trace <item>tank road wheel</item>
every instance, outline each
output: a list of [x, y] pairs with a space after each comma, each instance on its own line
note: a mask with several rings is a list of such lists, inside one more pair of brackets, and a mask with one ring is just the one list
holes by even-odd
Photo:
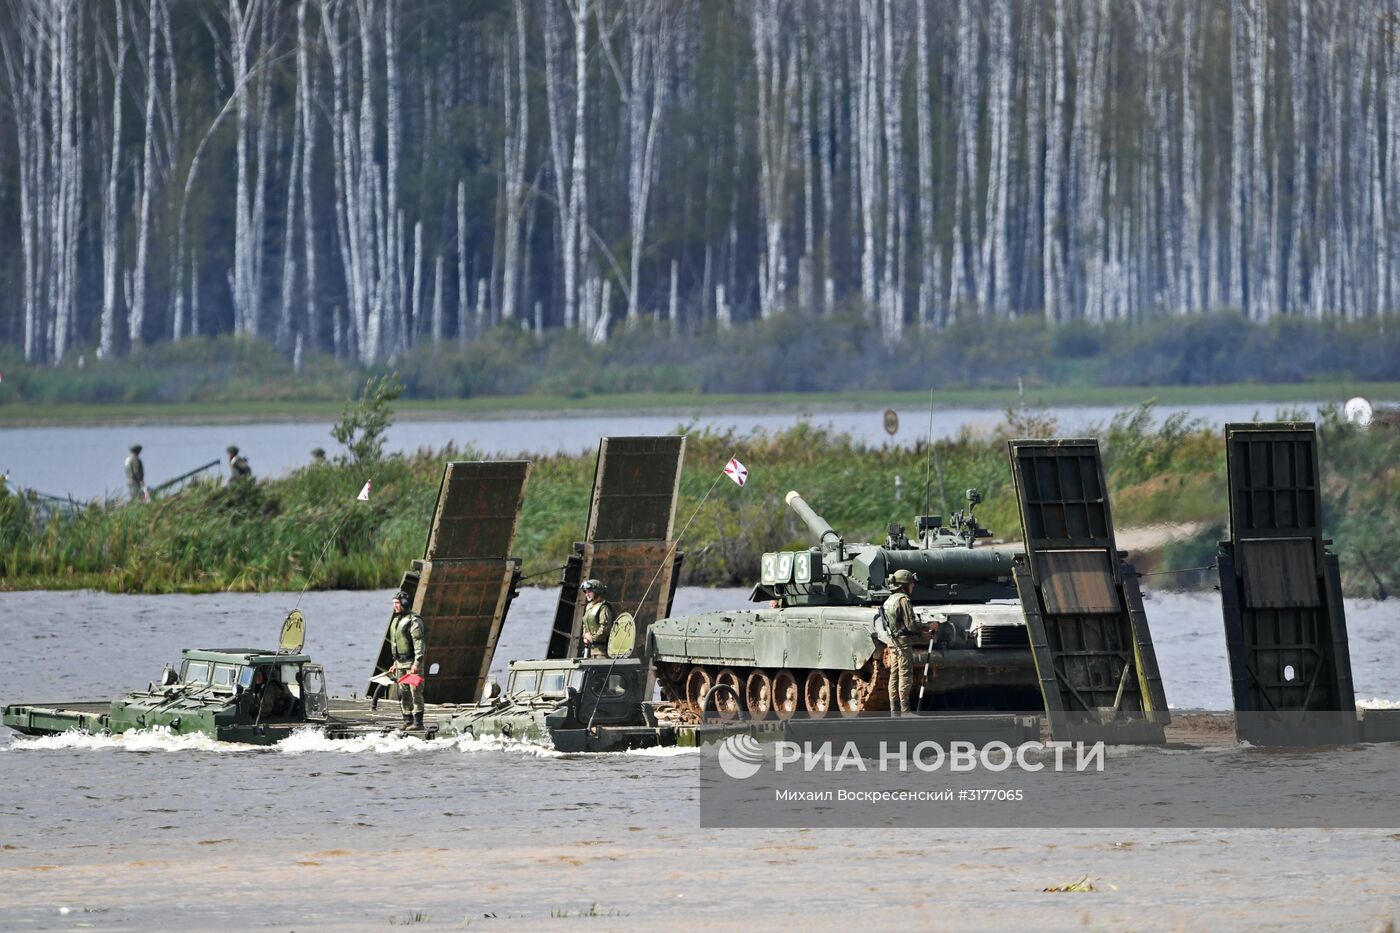
[[779, 719], [784, 720], [791, 719], [801, 706], [800, 689], [796, 678], [790, 670], [782, 669], [773, 677], [772, 686], [773, 708]]
[[704, 713], [713, 681], [708, 671], [704, 668], [697, 665], [692, 668], [687, 676], [685, 683], [685, 694], [686, 702], [698, 713]]
[[766, 719], [772, 714], [773, 706], [773, 700], [772, 681], [762, 669], [755, 669], [749, 673], [745, 683], [745, 694], [746, 708], [754, 719], [759, 720]]
[[884, 652], [876, 652], [859, 672], [863, 693], [863, 709], [867, 711], [885, 711], [891, 708], [888, 690], [889, 682], [889, 666], [885, 660], [886, 656]]
[[836, 704], [842, 715], [853, 716], [863, 711], [865, 691], [858, 672], [851, 670], [845, 670], [838, 675], [836, 686]]
[[716, 676], [712, 690], [715, 709], [721, 719], [728, 720], [736, 718], [741, 711], [743, 702], [741, 681], [733, 669], [727, 667], [720, 670]]
[[811, 670], [805, 681], [803, 694], [804, 702], [804, 708], [812, 718], [823, 718], [831, 711], [833, 695], [833, 686], [828, 675], [823, 670]]
[[683, 669], [670, 663], [661, 662], [657, 663], [658, 681], [662, 699], [671, 702], [683, 702], [685, 698]]

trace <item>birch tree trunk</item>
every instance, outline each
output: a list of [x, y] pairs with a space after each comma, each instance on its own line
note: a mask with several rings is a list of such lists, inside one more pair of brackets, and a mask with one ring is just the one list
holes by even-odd
[[122, 161], [122, 120], [126, 53], [125, 22], [120, 0], [114, 0], [115, 42], [116, 61], [113, 68], [112, 93], [112, 137], [104, 192], [102, 222], [103, 264], [103, 296], [98, 351], [99, 357], [109, 358], [115, 355], [120, 272], [118, 209], [118, 184]]
[[505, 124], [504, 129], [505, 212], [506, 216], [501, 311], [503, 320], [515, 319], [519, 288], [518, 277], [521, 260], [520, 237], [520, 221], [524, 203], [524, 177], [528, 138], [529, 111], [526, 60], [525, 6], [516, 3], [514, 39], [515, 53], [515, 94], [512, 95], [511, 51], [508, 43], [505, 50], [504, 81]]
[[320, 344], [320, 328], [315, 197], [313, 181], [316, 147], [317, 114], [313, 107], [313, 100], [319, 100], [319, 83], [315, 81], [311, 64], [313, 36], [306, 28], [306, 16], [309, 0], [300, 0], [298, 7], [297, 32], [297, 71], [298, 107], [302, 128], [303, 157], [301, 165], [303, 257], [304, 303], [306, 316], [304, 332], [310, 345], [318, 348]]
[[933, 111], [930, 90], [930, 63], [928, 33], [927, 0], [917, 0], [916, 49], [918, 192], [920, 232], [919, 250], [921, 258], [920, 282], [917, 315], [921, 328], [927, 328], [933, 321], [936, 283], [934, 271], [934, 258], [936, 249], [933, 168]]
[[133, 297], [128, 317], [128, 342], [133, 349], [143, 344], [146, 311], [146, 296], [151, 234], [152, 193], [155, 183], [155, 167], [154, 144], [157, 95], [156, 74], [158, 18], [155, 11], [166, 0], [153, 0], [148, 12], [148, 42], [145, 66], [145, 97], [142, 168], [138, 190], [139, 214], [137, 230], [137, 251], [133, 277]]
[[633, 322], [638, 314], [640, 272], [657, 139], [670, 81], [670, 36], [666, 18], [669, 12], [651, 0], [638, 0], [630, 5], [631, 35], [630, 80], [627, 95], [629, 150], [628, 194], [630, 207], [631, 241], [627, 320]]

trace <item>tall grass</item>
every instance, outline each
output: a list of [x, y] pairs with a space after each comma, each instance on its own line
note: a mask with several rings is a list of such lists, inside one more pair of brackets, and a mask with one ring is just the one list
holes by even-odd
[[[309, 466], [288, 477], [244, 485], [197, 484], [151, 504], [92, 505], [75, 514], [45, 514], [35, 502], [0, 493], [0, 588], [92, 588], [121, 592], [159, 592], [388, 587], [422, 551], [444, 460], [476, 457], [474, 451], [449, 450], [388, 458], [375, 468], [374, 496], [368, 504], [354, 499], [364, 480], [363, 470], [336, 463]], [[849, 541], [882, 541], [890, 522], [912, 525], [925, 508], [942, 515], [966, 506], [964, 490], [975, 486], [986, 499], [976, 512], [999, 539], [1016, 540], [1020, 529], [1006, 455], [1007, 437], [1054, 435], [1054, 421], [1033, 410], [1015, 410], [991, 432], [966, 431], [929, 449], [860, 444], [848, 436], [805, 424], [778, 433], [691, 432], [676, 519], [676, 530], [691, 522], [679, 547], [687, 554], [682, 578], [688, 583], [743, 584], [755, 579], [761, 552], [805, 545], [811, 535], [784, 503], [786, 491], [796, 490]], [[1191, 523], [1199, 531], [1148, 556], [1153, 570], [1208, 564], [1229, 508], [1220, 432], [1173, 417], [1158, 423], [1149, 409], [1127, 411], [1089, 433], [1100, 437], [1117, 526]], [[1400, 591], [1400, 430], [1353, 428], [1330, 412], [1321, 423], [1325, 524], [1342, 557], [1345, 588], [1353, 595]], [[534, 460], [515, 546], [533, 583], [550, 585], [585, 527], [595, 457], [555, 455]], [[728, 457], [737, 456], [751, 469], [748, 485], [741, 489], [720, 476]]]

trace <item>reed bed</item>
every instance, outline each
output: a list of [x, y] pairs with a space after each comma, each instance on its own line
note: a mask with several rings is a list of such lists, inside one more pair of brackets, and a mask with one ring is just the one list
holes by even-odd
[[[93, 588], [116, 592], [185, 592], [379, 588], [393, 586], [412, 559], [421, 556], [443, 464], [448, 459], [472, 459], [475, 452], [450, 449], [386, 458], [373, 467], [374, 491], [370, 502], [354, 501], [368, 468], [335, 462], [307, 467], [289, 476], [245, 485], [198, 484], [150, 504], [94, 503], [76, 512], [56, 513], [10, 493], [0, 494], [0, 589]], [[907, 525], [926, 510], [946, 516], [965, 506], [964, 490], [975, 486], [985, 497], [976, 514], [1001, 540], [1016, 540], [1020, 531], [1005, 449], [1008, 437], [1055, 435], [1058, 426], [1040, 411], [1012, 409], [995, 429], [908, 448], [866, 445], [805, 423], [778, 433], [690, 432], [676, 518], [676, 530], [690, 522], [679, 548], [685, 552], [684, 583], [739, 586], [753, 581], [762, 552], [805, 545], [809, 535], [782, 501], [795, 488], [850, 541], [882, 540], [890, 521]], [[1159, 421], [1146, 406], [1125, 411], [1093, 432], [1101, 441], [1118, 528], [1149, 525], [1195, 529], [1149, 553], [1135, 555], [1139, 568], [1168, 571], [1210, 564], [1228, 512], [1221, 433], [1178, 417]], [[1333, 413], [1323, 417], [1321, 452], [1326, 527], [1341, 554], [1345, 588], [1350, 595], [1383, 596], [1400, 588], [1400, 431], [1379, 427], [1360, 431]], [[535, 459], [515, 546], [530, 584], [553, 585], [574, 541], [583, 536], [595, 458], [559, 455]], [[717, 477], [731, 455], [748, 465], [751, 479], [743, 489]], [[1171, 585], [1171, 573], [1154, 578], [1154, 585]]]

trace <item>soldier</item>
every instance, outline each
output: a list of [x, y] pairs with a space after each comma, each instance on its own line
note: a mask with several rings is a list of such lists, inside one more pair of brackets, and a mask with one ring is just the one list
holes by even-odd
[[322, 465], [326, 463], [326, 451], [320, 447], [316, 447], [311, 450], [312, 465]]
[[129, 456], [125, 459], [124, 468], [130, 501], [148, 501], [149, 497], [144, 480], [144, 466], [139, 455], [143, 448], [141, 444], [132, 444], [129, 448]]
[[889, 693], [892, 712], [897, 716], [909, 711], [908, 697], [912, 686], [912, 652], [917, 621], [910, 598], [917, 576], [907, 569], [898, 569], [892, 575], [893, 591], [884, 603], [882, 608], [886, 618], [891, 641], [892, 660], [889, 677]]
[[[426, 646], [424, 624], [421, 617], [411, 611], [411, 598], [402, 590], [393, 596], [393, 616], [390, 623], [390, 637], [394, 663], [394, 680], [399, 681], [411, 674], [422, 678], [425, 672], [424, 657]], [[400, 683], [398, 687], [403, 717], [402, 731], [424, 728], [424, 690], [421, 682], [416, 686]]]
[[247, 459], [240, 455], [238, 446], [231, 445], [225, 449], [229, 456], [230, 482], [252, 480], [252, 471]]
[[588, 579], [579, 586], [585, 600], [585, 610], [583, 618], [583, 642], [588, 656], [596, 658], [608, 657], [607, 645], [612, 629], [614, 613], [610, 604], [603, 598], [607, 588], [602, 582], [596, 579]]
[[260, 666], [255, 669], [253, 681], [249, 689], [249, 708], [257, 721], [261, 722], [285, 713], [290, 705], [290, 696], [280, 681], [269, 677], [267, 667]]

